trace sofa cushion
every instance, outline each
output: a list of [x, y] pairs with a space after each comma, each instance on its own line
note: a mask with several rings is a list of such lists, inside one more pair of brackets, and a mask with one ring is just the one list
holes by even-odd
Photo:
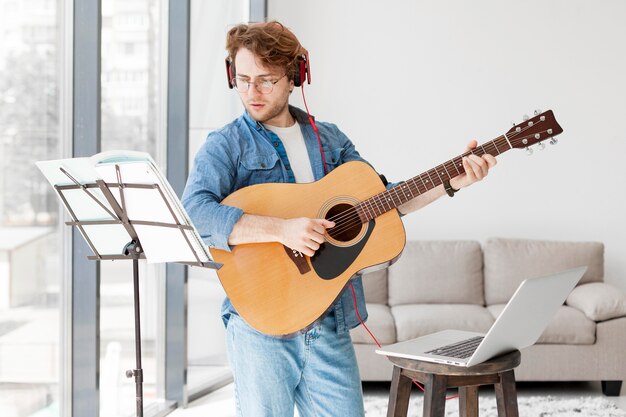
[[[565, 305], [560, 307], [555, 315], [551, 320], [545, 330], [538, 339], [537, 344], [557, 344], [580, 345], [595, 344], [596, 323], [588, 318], [580, 311]], [[504, 308], [506, 304], [499, 304], [497, 305], [491, 305], [487, 307], [494, 318], [497, 318]]]
[[603, 282], [601, 283], [590, 283], [578, 286], [571, 292], [566, 301], [567, 304], [583, 312], [590, 320], [601, 321], [608, 320], [626, 315], [626, 294], [621, 290], [609, 284]]
[[507, 303], [521, 282], [527, 278], [546, 275], [581, 266], [588, 266], [587, 270], [579, 283], [603, 281], [603, 255], [604, 247], [602, 243], [596, 242], [564, 242], [518, 239], [489, 239], [483, 247], [484, 257], [484, 276], [485, 300], [488, 305]]
[[440, 303], [455, 304], [475, 304], [484, 305], [482, 269], [482, 254], [479, 242], [469, 241], [408, 241], [400, 259], [388, 269], [388, 277], [389, 305]]
[[[389, 307], [381, 304], [377, 304], [367, 303], [368, 317], [365, 323], [376, 338], [381, 344], [390, 344], [396, 342], [396, 333], [394, 320]], [[358, 326], [350, 331], [353, 343], [376, 344], [363, 326]]]
[[365, 299], [367, 303], [387, 304], [388, 300], [387, 281], [387, 268], [369, 273], [363, 274], [362, 277], [364, 289]]
[[457, 304], [415, 304], [413, 305], [401, 305], [392, 307], [391, 312], [396, 322], [397, 341], [404, 341], [443, 330], [452, 329], [481, 332], [486, 332], [495, 320], [486, 308], [477, 305]]

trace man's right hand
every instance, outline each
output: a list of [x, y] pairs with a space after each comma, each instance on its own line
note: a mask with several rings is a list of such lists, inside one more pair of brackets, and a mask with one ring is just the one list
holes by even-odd
[[327, 229], [334, 227], [336, 223], [323, 219], [300, 218], [286, 219], [248, 214], [244, 214], [235, 224], [227, 242], [231, 245], [268, 242], [278, 242], [293, 250], [299, 251], [310, 258], [325, 240], [324, 235]]
[[325, 234], [326, 230], [335, 226], [335, 223], [324, 219], [295, 218], [293, 219], [286, 219], [281, 222], [278, 238], [279, 242], [291, 249], [298, 251], [311, 258], [319, 248], [321, 244], [325, 241]]

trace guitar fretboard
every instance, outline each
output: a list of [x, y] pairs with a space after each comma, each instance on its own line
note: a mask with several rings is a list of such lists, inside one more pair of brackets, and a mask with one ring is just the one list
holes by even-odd
[[408, 180], [403, 182], [392, 188], [359, 203], [355, 208], [362, 223], [365, 223], [399, 206], [453, 178], [465, 172], [462, 162], [462, 158], [471, 154], [479, 156], [487, 154], [497, 156], [512, 148], [507, 138], [503, 135], [497, 138], [443, 163]]

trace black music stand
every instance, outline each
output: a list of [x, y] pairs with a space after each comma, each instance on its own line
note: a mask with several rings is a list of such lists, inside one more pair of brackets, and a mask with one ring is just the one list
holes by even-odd
[[[117, 182], [109, 182], [99, 179], [82, 182], [71, 175], [61, 162], [72, 160], [39, 162], [39, 166], [52, 184], [73, 220], [65, 223], [78, 228], [93, 252], [94, 256], [87, 256], [91, 260], [133, 260], [136, 369], [126, 371], [126, 377], [135, 377], [136, 393], [136, 411], [138, 417], [143, 417], [143, 373], [141, 359], [140, 305], [139, 294], [139, 259], [147, 259], [140, 237], [142, 233], [153, 238], [155, 230], [162, 229], [167, 232], [168, 251], [175, 248], [171, 245], [187, 245], [175, 260], [163, 260], [161, 253], [158, 262], [175, 262], [187, 265], [219, 269], [222, 265], [214, 262], [177, 198], [167, 183], [163, 184], [157, 183], [165, 181], [151, 159], [144, 166], [157, 172], [155, 183], [126, 183], [122, 181], [122, 168], [124, 163], [114, 165]], [[129, 216], [128, 198], [125, 194], [132, 190], [153, 193], [170, 215], [170, 221], [163, 221], [163, 209], [157, 219], [150, 219], [150, 209], [145, 211], [147, 218], [139, 219]], [[103, 254], [98, 248], [98, 239], [102, 244], [103, 238], [97, 239], [102, 227], [111, 227], [122, 226], [125, 234], [118, 231], [104, 240], [122, 240], [126, 234], [126, 244], [120, 247], [120, 252]], [[50, 163], [72, 183], [63, 185], [55, 184], [60, 178], [55, 179], [41, 166]], [[91, 207], [89, 219], [82, 218], [76, 210], [84, 212], [86, 199]], [[94, 207], [99, 207], [100, 216], [94, 216]], [[172, 242], [172, 237], [178, 236], [178, 243]], [[65, 193], [69, 192], [75, 192], [70, 199]], [[152, 229], [151, 233], [147, 233], [147, 229]], [[137, 215], [136, 206], [133, 214]]]

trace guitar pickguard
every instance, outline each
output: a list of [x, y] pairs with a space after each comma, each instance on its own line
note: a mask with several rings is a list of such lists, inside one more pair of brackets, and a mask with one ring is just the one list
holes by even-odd
[[353, 245], [347, 246], [337, 246], [327, 241], [322, 244], [311, 259], [311, 263], [317, 275], [324, 280], [331, 280], [339, 276], [352, 264], [362, 251], [374, 229], [375, 225], [375, 220], [371, 220], [368, 224], [367, 230], [364, 236], [357, 242]]

